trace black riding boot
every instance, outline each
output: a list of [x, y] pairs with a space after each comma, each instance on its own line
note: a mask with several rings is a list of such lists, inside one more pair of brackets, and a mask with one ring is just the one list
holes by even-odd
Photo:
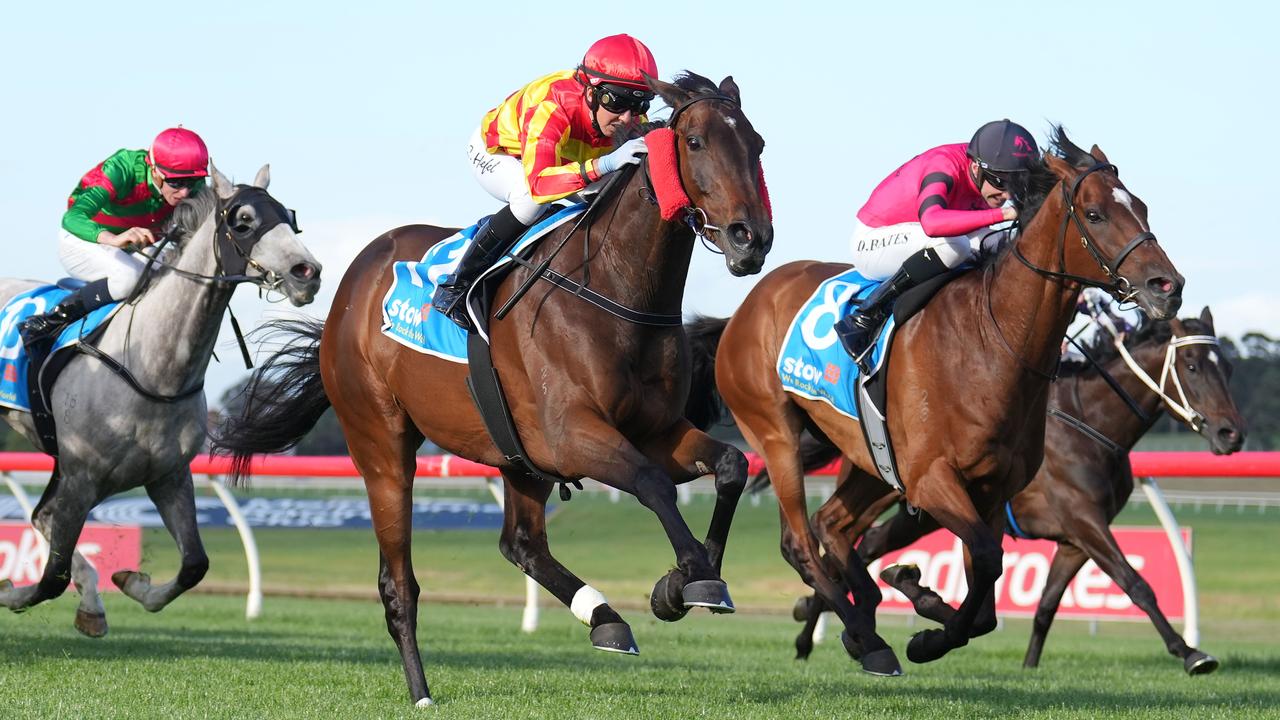
[[89, 283], [74, 291], [46, 313], [31, 316], [19, 324], [19, 331], [25, 346], [30, 349], [38, 345], [53, 341], [61, 330], [71, 323], [84, 317], [89, 313], [113, 301], [108, 290], [108, 280], [100, 279]]
[[869, 357], [864, 357], [887, 317], [894, 301], [904, 292], [947, 271], [947, 267], [933, 250], [926, 249], [909, 257], [893, 276], [874, 289], [859, 305], [858, 309], [835, 324], [835, 329], [843, 346], [864, 372], [869, 371]]
[[476, 278], [501, 258], [517, 241], [527, 227], [512, 215], [509, 205], [490, 218], [488, 222], [477, 231], [477, 235], [459, 263], [454, 273], [440, 279], [432, 299], [433, 309], [443, 313], [463, 329], [470, 329], [470, 324], [463, 301], [469, 288]]

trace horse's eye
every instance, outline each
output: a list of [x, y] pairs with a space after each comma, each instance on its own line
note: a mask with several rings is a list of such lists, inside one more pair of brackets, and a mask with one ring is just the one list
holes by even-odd
[[687, 136], [686, 143], [689, 149], [694, 150], [702, 149], [703, 145], [702, 139], [697, 136]]
[[1086, 211], [1085, 216], [1088, 222], [1095, 224], [1103, 222], [1104, 218], [1098, 211], [1091, 209]]
[[1198, 372], [1198, 366], [1193, 362], [1189, 362], [1186, 366], [1188, 371], [1192, 373]]

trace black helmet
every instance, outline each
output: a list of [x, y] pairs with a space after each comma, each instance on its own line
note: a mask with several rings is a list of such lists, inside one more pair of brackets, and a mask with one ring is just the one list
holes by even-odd
[[1000, 173], [1013, 172], [1024, 172], [1030, 169], [1031, 165], [1039, 160], [1040, 154], [1033, 136], [1023, 127], [1007, 119], [990, 122], [979, 128], [968, 145], [967, 154], [984, 170]]

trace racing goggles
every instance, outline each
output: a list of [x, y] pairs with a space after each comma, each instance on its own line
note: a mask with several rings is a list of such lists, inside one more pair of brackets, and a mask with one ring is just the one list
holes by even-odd
[[636, 115], [642, 115], [649, 109], [653, 94], [641, 90], [604, 85], [596, 89], [596, 96], [600, 106], [610, 113], [623, 114], [629, 111]]

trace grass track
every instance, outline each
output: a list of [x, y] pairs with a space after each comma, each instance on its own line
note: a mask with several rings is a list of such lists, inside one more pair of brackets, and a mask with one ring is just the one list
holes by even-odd
[[[518, 609], [427, 603], [420, 628], [431, 686], [441, 705], [432, 712], [443, 718], [640, 718], [1013, 717], [1017, 718], [1280, 717], [1280, 602], [1275, 589], [1280, 586], [1280, 525], [1275, 516], [1228, 512], [1180, 513], [1180, 520], [1195, 527], [1205, 649], [1223, 659], [1223, 670], [1206, 678], [1188, 679], [1145, 623], [1104, 625], [1096, 638], [1080, 622], [1059, 622], [1048, 642], [1041, 671], [1020, 670], [1029, 625], [1017, 621], [930, 666], [907, 666], [908, 677], [882, 680], [862, 675], [831, 640], [803, 665], [790, 660], [795, 624], [775, 614], [714, 617], [700, 612], [669, 626], [640, 611], [625, 611], [644, 654], [632, 659], [591, 651], [584, 628], [550, 601], [537, 634], [520, 634]], [[82, 638], [70, 627], [75, 601], [72, 593], [20, 616], [0, 613], [0, 718], [104, 717], [424, 717], [409, 707], [399, 663], [376, 602], [267, 598], [261, 620], [245, 622], [242, 598], [191, 594], [154, 616], [116, 594], [107, 595], [112, 634], [100, 642]], [[581, 494], [548, 522], [552, 548], [564, 562], [616, 601], [641, 602], [672, 558], [655, 520], [631, 500], [613, 506], [602, 497]], [[342, 589], [372, 593], [377, 558], [371, 531], [259, 531], [266, 582], [311, 590]], [[520, 598], [523, 580], [496, 552], [496, 536], [485, 532], [418, 533], [414, 556], [425, 591]], [[757, 507], [742, 503], [724, 571], [740, 609], [786, 608], [802, 586], [778, 556], [776, 507], [767, 499]], [[232, 530], [205, 532], [213, 563], [209, 582], [243, 583], [243, 556]], [[164, 531], [146, 533], [143, 568], [164, 579], [176, 569], [176, 554]], [[905, 661], [904, 643], [913, 630], [889, 617], [881, 630]], [[711, 502], [699, 499], [685, 511], [692, 527], [705, 528]], [[1148, 523], [1151, 515], [1144, 508], [1121, 517], [1124, 524]]]

